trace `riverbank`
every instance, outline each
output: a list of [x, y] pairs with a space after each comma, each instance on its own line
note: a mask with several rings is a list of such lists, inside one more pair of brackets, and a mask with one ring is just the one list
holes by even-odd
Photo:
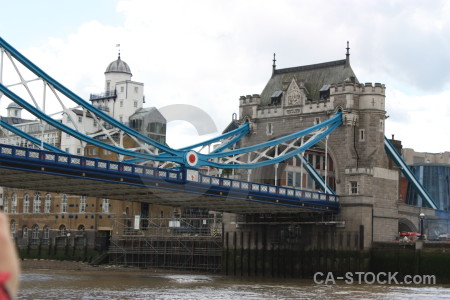
[[[156, 268], [145, 268], [133, 267], [121, 265], [111, 265], [107, 264], [99, 265], [90, 265], [89, 263], [78, 261], [73, 261], [38, 259], [24, 259], [20, 262], [22, 271], [26, 272], [36, 270], [54, 270], [77, 271], [102, 271], [125, 272], [139, 272], [164, 273], [168, 272], [168, 269]], [[193, 273], [200, 274], [202, 273], [183, 270], [170, 270], [170, 273], [175, 274], [187, 274]]]

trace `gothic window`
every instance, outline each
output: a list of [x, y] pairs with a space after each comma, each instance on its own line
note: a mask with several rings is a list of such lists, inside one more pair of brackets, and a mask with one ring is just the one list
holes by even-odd
[[67, 230], [66, 231], [66, 226], [64, 225], [60, 225], [58, 234], [60, 235], [58, 236], [66, 236]]
[[123, 101], [121, 99], [120, 103], [120, 107], [123, 107]]
[[23, 204], [23, 213], [29, 213], [29, 195], [27, 194], [24, 195]]
[[33, 212], [36, 213], [40, 213], [40, 208], [41, 204], [40, 193], [38, 192], [36, 193], [35, 194], [33, 204]]
[[293, 179], [294, 181], [293, 177], [293, 175], [294, 177], [293, 172], [287, 172], [287, 186], [292, 186], [295, 184], [293, 184], [294, 182]]
[[297, 172], [295, 174], [295, 185], [296, 187], [300, 187], [301, 185], [301, 173]]
[[6, 213], [8, 213], [9, 207], [8, 198], [5, 194], [3, 202], [3, 211]]
[[137, 108], [138, 104], [138, 102], [136, 101], [134, 101], [134, 107]]
[[35, 223], [32, 227], [32, 234], [31, 236], [32, 240], [36, 240], [39, 239], [39, 226], [36, 224]]
[[22, 229], [22, 237], [24, 238], [28, 238], [28, 227], [26, 226], [25, 225]]
[[350, 184], [350, 194], [358, 194], [358, 183], [355, 181], [351, 181]]
[[78, 118], [78, 122], [81, 123], [82, 123], [82, 116], [79, 116]]
[[124, 91], [124, 87], [122, 87], [124, 86], [120, 87], [120, 92], [123, 93]]
[[46, 213], [50, 213], [51, 209], [51, 194], [46, 194], [45, 201], [44, 212]]
[[384, 132], [384, 120], [379, 120], [380, 124], [379, 122], [379, 130], [380, 132]]
[[44, 240], [48, 240], [49, 238], [49, 227], [47, 226], [46, 225], [43, 229], [43, 238]]
[[266, 134], [268, 135], [272, 135], [273, 133], [273, 125], [272, 123], [268, 123], [266, 126]]
[[359, 141], [361, 142], [365, 141], [365, 131], [364, 129], [360, 129], [359, 132]]
[[15, 220], [11, 220], [10, 225], [10, 229], [11, 237], [13, 237], [14, 238], [16, 234], [16, 232], [17, 224]]
[[86, 211], [86, 197], [87, 196], [84, 195], [80, 196], [79, 211], [81, 213], [85, 213]]
[[61, 200], [61, 213], [67, 213], [67, 204], [68, 206], [67, 199], [67, 195], [65, 194], [63, 194]]
[[320, 122], [320, 117], [316, 117], [314, 121], [314, 125], [321, 123]]
[[11, 213], [17, 213], [17, 194], [15, 193], [12, 194], [11, 207]]

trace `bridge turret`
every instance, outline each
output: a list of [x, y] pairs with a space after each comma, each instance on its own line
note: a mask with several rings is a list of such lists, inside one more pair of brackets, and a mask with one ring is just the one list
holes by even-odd
[[253, 119], [257, 117], [257, 111], [258, 107], [261, 103], [261, 99], [259, 94], [255, 94], [251, 95], [241, 96], [239, 100], [239, 119], [242, 120], [247, 117], [248, 118]]

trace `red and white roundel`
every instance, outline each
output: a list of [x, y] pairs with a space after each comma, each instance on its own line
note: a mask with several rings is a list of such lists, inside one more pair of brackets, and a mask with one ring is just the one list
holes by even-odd
[[196, 166], [198, 162], [198, 156], [196, 152], [194, 151], [190, 151], [186, 153], [186, 159], [187, 163], [191, 166]]

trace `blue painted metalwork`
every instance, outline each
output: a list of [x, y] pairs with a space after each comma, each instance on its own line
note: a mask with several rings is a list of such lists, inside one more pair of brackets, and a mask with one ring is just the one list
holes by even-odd
[[95, 107], [71, 91], [51, 77], [24, 56], [4, 40], [0, 36], [0, 47], [3, 47], [7, 51], [24, 66], [36, 75], [44, 80], [64, 95], [79, 105], [95, 114], [97, 116], [130, 135], [135, 137], [144, 142], [173, 155], [179, 155], [179, 152], [169, 147], [159, 143], [132, 129]]
[[[0, 168], [3, 168], [63, 176], [81, 178], [107, 182], [132, 185], [155, 189], [162, 189], [192, 193], [197, 193], [214, 197], [231, 198], [250, 202], [289, 206], [311, 210], [329, 212], [338, 212], [339, 206], [339, 196], [291, 188], [216, 177], [199, 174], [198, 181], [187, 181], [185, 168], [173, 169], [163, 169], [101, 159], [53, 152], [49, 151], [0, 144]], [[74, 175], [74, 171], [78, 171], [81, 175]]]
[[[213, 151], [214, 153], [222, 150], [227, 148], [231, 146], [240, 140], [244, 136], [250, 132], [249, 125], [250, 123], [246, 122], [238, 128], [227, 133], [223, 134], [219, 136], [202, 142], [189, 146], [178, 149], [178, 150], [183, 151], [189, 151], [196, 148], [205, 146], [233, 136], [236, 136], [224, 145]], [[145, 161], [147, 159], [135, 158], [126, 160], [127, 162], [134, 163]], [[168, 156], [164, 153], [160, 153], [160, 157], [171, 158]]]
[[302, 163], [305, 168], [314, 180], [322, 187], [323, 187], [325, 183], [326, 187], [326, 191], [324, 192], [334, 195], [336, 195], [334, 191], [331, 188], [325, 181], [324, 179], [310, 163], [307, 159], [307, 158], [300, 155], [297, 155], [297, 157]]
[[54, 146], [44, 142], [28, 134], [14, 126], [8, 123], [1, 120], [0, 121], [0, 125], [13, 133], [21, 137], [30, 141], [36, 145], [39, 146], [42, 144], [45, 149], [61, 153], [66, 153], [66, 152]]
[[[203, 164], [218, 168], [239, 169], [250, 169], [269, 165], [281, 162], [307, 150], [332, 132], [339, 126], [342, 124], [341, 112], [326, 121], [309, 128], [287, 136], [260, 144], [229, 151], [219, 153], [203, 154], [198, 154], [199, 160], [199, 165], [203, 165]], [[270, 146], [272, 146], [297, 138], [301, 137], [325, 126], [329, 126], [326, 130], [311, 140], [296, 149], [285, 154], [269, 160], [254, 163], [228, 164], [220, 163], [207, 160], [217, 158], [239, 154], [246, 153]]]
[[[188, 152], [195, 148], [204, 146], [228, 138], [232, 138], [211, 153], [207, 154], [197, 153], [198, 161], [197, 165], [205, 165], [219, 168], [238, 169], [249, 169], [268, 165], [278, 163], [306, 150], [328, 135], [336, 128], [342, 124], [342, 117], [340, 113], [322, 123], [315, 125], [310, 128], [270, 141], [256, 145], [225, 151], [233, 146], [244, 136], [251, 131], [247, 122], [237, 129], [207, 141], [176, 150], [161, 144], [134, 130], [126, 126], [76, 95], [44, 72], [0, 37], [0, 46], [25, 67], [71, 100], [112, 125], [126, 133], [148, 144], [152, 145], [162, 151], [159, 155], [155, 155], [128, 150], [105, 143], [87, 136], [55, 120], [33, 106], [0, 83], [0, 91], [15, 102], [37, 117], [51, 125], [83, 141], [119, 154], [134, 157], [130, 162], [135, 162], [144, 160], [165, 161], [171, 161], [183, 165], [187, 163], [186, 156]], [[261, 149], [281, 144], [312, 133], [317, 130], [323, 129], [329, 127], [309, 141], [294, 150], [271, 159], [250, 163], [227, 164], [218, 162], [221, 158], [248, 153]], [[49, 145], [45, 145], [47, 149], [53, 150], [57, 152], [61, 152], [61, 150], [49, 147]], [[33, 139], [35, 143], [40, 140]]]
[[[246, 122], [238, 128], [226, 133], [219, 136], [199, 143], [179, 149], [180, 150], [191, 150], [200, 147], [208, 145], [213, 143], [218, 142], [223, 139], [236, 135], [237, 136], [230, 141], [231, 142], [226, 143], [226, 145], [230, 146], [232, 145], [238, 141], [244, 136], [250, 132], [249, 124], [250, 123]], [[217, 148], [216, 150], [213, 152], [217, 152]], [[224, 146], [220, 147], [221, 148]]]
[[384, 144], [388, 154], [389, 154], [394, 161], [400, 168], [402, 172], [409, 181], [417, 190], [420, 195], [425, 201], [428, 207], [435, 209], [439, 209], [438, 205], [437, 205], [429, 194], [402, 158], [400, 154], [396, 151], [389, 139], [385, 137]]
[[[272, 140], [262, 143], [229, 151], [218, 153], [214, 153], [208, 154], [209, 158], [216, 158], [235, 155], [249, 152], [257, 150], [271, 146], [275, 146], [293, 139], [302, 137], [315, 131], [328, 126], [336, 126], [330, 132], [334, 130], [338, 126], [342, 124], [342, 113], [338, 112], [335, 116], [321, 123], [315, 125], [306, 129], [293, 133], [289, 135]], [[322, 134], [322, 138], [328, 134]]]
[[[87, 136], [48, 116], [41, 111], [35, 108], [30, 104], [26, 101], [14, 93], [2, 84], [0, 82], [0, 91], [6, 96], [31, 113], [35, 116], [43, 120], [54, 127], [59, 129], [83, 141], [87, 142], [91, 144], [108, 150], [117, 153], [134, 157], [144, 158], [148, 160], [160, 160], [160, 156], [137, 152], [121, 148], [108, 144]], [[182, 151], [177, 151], [178, 153], [177, 157], [172, 157], [171, 161], [182, 163]]]

